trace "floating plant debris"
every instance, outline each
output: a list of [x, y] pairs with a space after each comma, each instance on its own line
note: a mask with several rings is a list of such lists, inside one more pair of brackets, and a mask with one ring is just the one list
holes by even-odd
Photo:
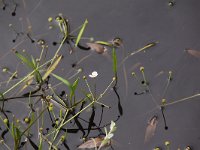
[[192, 56], [198, 58], [200, 58], [200, 51], [195, 50], [191, 49], [186, 49], [185, 51]]
[[[133, 114], [131, 117], [135, 115], [146, 115], [155, 111], [162, 113], [159, 117], [160, 124], [160, 117], [163, 117], [166, 131], [167, 127], [165, 112], [170, 106], [190, 99], [199, 97], [200, 93], [170, 102], [166, 101], [166, 92], [172, 80], [172, 71], [169, 72], [166, 85], [162, 94], [156, 93], [159, 98], [155, 98], [151, 90], [154, 84], [153, 80], [146, 78], [145, 74], [146, 70], [154, 69], [148, 67], [147, 63], [141, 62], [140, 57], [134, 58], [131, 65], [125, 63], [126, 60], [137, 53], [143, 52], [157, 45], [157, 41], [151, 42], [134, 51], [130, 51], [127, 56], [125, 49], [130, 48], [125, 45], [127, 39], [122, 39], [114, 35], [104, 35], [114, 37], [111, 41], [104, 41], [98, 36], [98, 41], [91, 36], [85, 37], [85, 30], [88, 25], [88, 20], [83, 17], [83, 23], [75, 29], [71, 30], [76, 24], [70, 22], [74, 20], [69, 16], [65, 17], [62, 13], [54, 14], [57, 17], [47, 17], [46, 24], [42, 25], [45, 29], [42, 29], [42, 33], [36, 35], [38, 27], [31, 24], [35, 20], [30, 16], [37, 16], [36, 9], [44, 10], [39, 4], [49, 4], [45, 3], [41, 0], [31, 3], [27, 1], [1, 0], [1, 6], [4, 11], [1, 16], [10, 19], [9, 30], [13, 31], [13, 44], [14, 53], [5, 53], [16, 56], [17, 63], [8, 63], [1, 65], [10, 67], [2, 67], [1, 86], [0, 96], [1, 106], [1, 113], [0, 118], [2, 122], [0, 127], [1, 135], [1, 144], [9, 149], [23, 149], [23, 147], [41, 150], [45, 148], [58, 150], [63, 148], [70, 149], [76, 145], [77, 139], [71, 143], [71, 136], [86, 139], [78, 148], [81, 149], [100, 149], [104, 147], [111, 146], [116, 128], [116, 123], [123, 114], [127, 113], [127, 109], [122, 107], [127, 105], [123, 99], [142, 98], [150, 96], [148, 100], [152, 99], [155, 106], [150, 112], [146, 107], [142, 114]], [[107, 69], [108, 74], [99, 76], [97, 71], [99, 66], [93, 66], [94, 71], [87, 74], [89, 67], [94, 64], [90, 63], [94, 55], [101, 59], [101, 55], [95, 55], [92, 51], [101, 54], [112, 54], [111, 61], [102, 69]], [[154, 136], [158, 122], [158, 116], [153, 116], [148, 122], [146, 129], [144, 141], [147, 142]], [[126, 64], [130, 72], [135, 71], [132, 74], [139, 84], [139, 89], [134, 89], [135, 85], [133, 85], [133, 92], [128, 95], [129, 80], [125, 66]], [[187, 54], [200, 59], [200, 52], [196, 50], [186, 49]], [[165, 68], [161, 68], [155, 76], [153, 71], [154, 78], [165, 74]], [[174, 6], [175, 2], [170, 0], [168, 6]], [[11, 108], [10, 102], [20, 107]], [[116, 121], [106, 121], [117, 117]], [[190, 146], [185, 147], [185, 150], [191, 150]], [[161, 150], [161, 147], [155, 147], [154, 150]], [[72, 55], [65, 54], [66, 49]], [[124, 81], [122, 78], [122, 70], [125, 77]], [[21, 110], [17, 111], [11, 110], [16, 108]], [[165, 143], [168, 149], [170, 143]], [[56, 46], [48, 45], [49, 42]], [[19, 16], [20, 19], [11, 16]], [[10, 61], [10, 57], [4, 60]], [[106, 76], [106, 80], [100, 79]], [[125, 92], [121, 91], [125, 86]], [[138, 104], [134, 102], [134, 108]], [[87, 80], [88, 76], [93, 79]], [[141, 64], [146, 65], [144, 69]], [[113, 31], [113, 33], [118, 33], [118, 31]], [[159, 105], [159, 100], [163, 101]], [[105, 84], [107, 85], [100, 91]], [[120, 30], [119, 34], [123, 35]], [[112, 75], [109, 80], [110, 73]], [[96, 81], [97, 75], [99, 79]], [[13, 65], [15, 69], [13, 72]], [[140, 69], [134, 70], [139, 67]], [[134, 43], [134, 46], [138, 43]], [[109, 113], [111, 109], [112, 113]], [[47, 30], [52, 29], [56, 30]]]
[[90, 48], [91, 50], [97, 52], [98, 54], [102, 54], [106, 52], [107, 50], [107, 48], [103, 45], [95, 43], [86, 43]]
[[96, 78], [98, 75], [99, 74], [95, 71], [93, 71], [92, 74], [89, 75], [90, 78]]
[[100, 147], [101, 144], [104, 139], [105, 138], [99, 137], [95, 137], [97, 138], [92, 138], [88, 140], [79, 146], [78, 145], [78, 149], [91, 149]]
[[147, 128], [146, 129], [144, 142], [146, 143], [154, 136], [155, 132], [158, 122], [158, 117], [157, 116], [153, 116], [148, 122]]

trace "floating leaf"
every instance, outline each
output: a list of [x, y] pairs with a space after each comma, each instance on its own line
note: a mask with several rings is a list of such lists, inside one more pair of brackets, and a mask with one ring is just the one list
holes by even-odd
[[157, 116], [153, 116], [148, 122], [148, 123], [145, 134], [145, 138], [144, 142], [146, 143], [147, 142], [154, 136], [156, 128], [158, 121], [158, 117]]
[[191, 55], [197, 58], [200, 58], [200, 51], [195, 50], [191, 49], [186, 49], [186, 52]]
[[87, 24], [88, 24], [88, 21], [87, 18], [82, 26], [82, 28], [81, 28], [76, 40], [75, 46], [76, 48], [82, 36]]
[[105, 46], [100, 44], [94, 43], [86, 43], [88, 47], [89, 46], [91, 49], [92, 50], [98, 53], [98, 54], [102, 54], [107, 50]]
[[79, 146], [78, 145], [78, 149], [91, 149], [99, 147], [104, 139], [105, 138], [99, 137], [95, 137], [97, 138], [91, 138]]

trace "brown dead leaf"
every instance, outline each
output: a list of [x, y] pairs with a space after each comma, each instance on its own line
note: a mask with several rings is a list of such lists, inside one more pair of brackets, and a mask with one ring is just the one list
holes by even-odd
[[146, 143], [154, 136], [156, 128], [158, 121], [158, 117], [157, 116], [153, 116], [148, 122], [148, 123], [145, 134], [145, 138], [144, 142]]
[[195, 50], [191, 49], [186, 49], [185, 51], [192, 56], [197, 57], [195, 58], [200, 58], [200, 51]]

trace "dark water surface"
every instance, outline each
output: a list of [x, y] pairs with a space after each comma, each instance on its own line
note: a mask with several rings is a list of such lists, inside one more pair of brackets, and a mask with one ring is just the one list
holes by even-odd
[[[54, 17], [61, 13], [70, 21], [72, 30], [76, 28], [84, 22], [87, 17], [89, 22], [84, 34], [85, 37], [92, 37], [96, 40], [109, 41], [116, 37], [123, 39], [123, 44], [126, 54], [128, 54], [145, 45], [152, 42], [158, 42], [155, 46], [147, 50], [132, 56], [124, 62], [128, 81], [128, 91], [126, 91], [123, 68], [119, 66], [118, 75], [118, 91], [120, 96], [123, 109], [123, 114], [117, 122], [117, 130], [113, 138], [115, 142], [113, 146], [114, 150], [150, 150], [157, 146], [159, 146], [166, 150], [165, 141], [171, 141], [170, 149], [173, 150], [180, 148], [182, 149], [189, 145], [195, 150], [200, 149], [200, 104], [199, 97], [194, 98], [187, 101], [168, 106], [164, 110], [167, 122], [168, 130], [164, 130], [164, 124], [161, 112], [156, 106], [152, 98], [150, 93], [139, 95], [134, 95], [134, 92], [142, 92], [142, 86], [131, 74], [132, 70], [135, 72], [139, 80], [143, 80], [140, 70], [140, 66], [144, 66], [146, 79], [149, 83], [150, 90], [157, 104], [161, 104], [162, 95], [167, 84], [168, 72], [172, 71], [172, 80], [164, 97], [169, 103], [199, 93], [200, 69], [199, 70], [200, 59], [189, 54], [184, 50], [188, 48], [200, 51], [200, 15], [199, 11], [200, 5], [200, 1], [194, 0], [188, 0], [176, 1], [173, 7], [168, 6], [168, 0], [147, 0], [100, 0], [56, 0], [16, 0], [17, 5], [16, 16], [12, 16], [11, 14], [15, 6], [11, 0], [4, 0], [8, 5], [5, 11], [0, 9], [0, 63], [1, 67], [7, 66], [14, 72], [19, 62], [15, 55], [11, 51], [12, 47], [21, 52], [24, 49], [33, 56], [39, 57], [41, 50], [36, 43], [32, 43], [26, 36], [19, 36], [15, 43], [11, 42], [16, 35], [9, 26], [10, 23], [19, 32], [26, 32], [29, 25], [33, 26], [32, 27], [31, 37], [36, 40], [40, 39], [44, 39], [49, 46], [47, 57], [52, 57], [58, 46], [53, 46], [51, 42], [60, 40], [61, 36], [58, 28], [49, 29], [48, 17]], [[64, 58], [60, 66], [56, 69], [55, 73], [59, 75], [69, 77], [77, 71], [70, 66], [88, 54], [92, 55], [77, 66], [83, 68], [83, 72], [77, 76], [89, 75], [92, 71], [96, 70], [99, 74], [95, 80], [88, 78], [90, 85], [96, 83], [97, 93], [101, 93], [105, 89], [112, 79], [113, 75], [112, 68], [111, 50], [108, 51], [110, 58], [97, 54], [93, 52], [77, 50], [70, 56], [68, 47], [65, 43], [62, 48], [61, 52]], [[105, 109], [103, 119], [104, 124], [116, 119], [119, 114], [117, 102], [117, 97], [111, 89], [101, 101], [112, 108], [110, 109]], [[28, 112], [23, 100], [21, 102], [11, 101], [6, 104], [6, 109], [12, 110], [17, 118], [23, 119]], [[145, 132], [148, 122], [154, 115], [158, 116], [158, 122], [155, 134], [148, 142], [144, 144], [144, 140]], [[81, 143], [80, 138], [83, 133], [79, 133], [70, 135], [67, 141], [71, 149], [75, 149]], [[118, 65], [122, 60], [125, 54], [122, 47], [117, 50]], [[19, 76], [27, 75], [28, 70], [24, 66], [18, 68]], [[2, 72], [0, 75], [1, 82], [8, 80], [9, 76]], [[96, 110], [96, 123], [99, 120], [101, 109]], [[58, 92], [62, 91], [67, 86], [60, 86], [55, 90]], [[85, 89], [85, 83], [80, 81], [81, 89]], [[45, 122], [50, 127], [48, 116]], [[6, 88], [4, 85], [0, 88], [3, 92]], [[87, 117], [90, 115], [86, 113], [81, 117]], [[51, 79], [53, 85], [58, 82]], [[4, 6], [0, 0], [1, 9]], [[95, 131], [90, 136], [95, 136]], [[7, 140], [12, 140], [8, 135]], [[21, 40], [21, 44], [16, 46]], [[25, 8], [23, 2], [25, 1]]]

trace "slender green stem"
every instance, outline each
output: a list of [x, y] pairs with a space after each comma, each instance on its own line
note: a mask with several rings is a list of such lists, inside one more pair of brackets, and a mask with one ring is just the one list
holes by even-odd
[[27, 130], [28, 131], [32, 126], [33, 124], [34, 126], [34, 124], [42, 115], [47, 109], [49, 107], [45, 107], [40, 113], [38, 117], [37, 115], [37, 118], [30, 124], [29, 125], [21, 134], [21, 136], [25, 134]]
[[34, 73], [40, 68], [44, 66], [50, 62], [51, 61], [53, 60], [51, 58], [50, 60], [46, 62], [40, 66], [36, 68], [30, 73], [20, 80], [20, 81], [13, 85], [13, 86], [3, 93], [3, 95], [7, 94], [9, 92], [19, 85], [27, 79], [28, 79], [28, 77], [32, 75]]
[[95, 102], [93, 99], [93, 101], [81, 110], [78, 112], [73, 116], [66, 121], [61, 124], [56, 130], [56, 131], [53, 131], [47, 135], [49, 135], [52, 134], [57, 131], [57, 133], [60, 129], [72, 120], [76, 117], [81, 113], [87, 109], [100, 99], [102, 98], [102, 97], [107, 91], [111, 86], [115, 80], [114, 78], [109, 85], [107, 87], [101, 95], [100, 93], [100, 95]]
[[164, 106], [168, 106], [178, 103], [183, 102], [187, 100], [189, 100], [193, 98], [198, 97], [200, 96], [200, 93], [187, 97], [183, 98], [179, 100], [177, 100], [173, 102], [165, 104]]

